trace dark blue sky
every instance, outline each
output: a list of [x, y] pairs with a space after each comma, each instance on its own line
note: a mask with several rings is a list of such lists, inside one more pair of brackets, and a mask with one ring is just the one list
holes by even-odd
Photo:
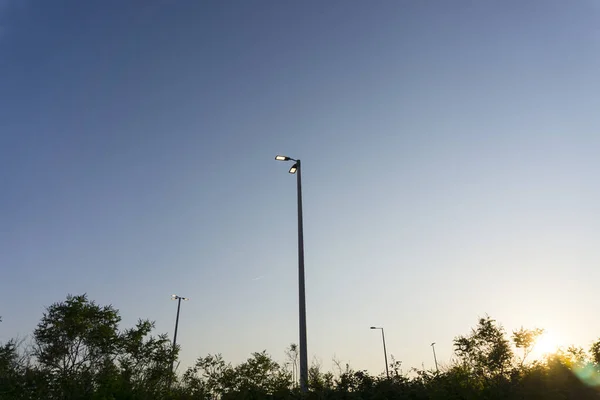
[[384, 325], [390, 352], [406, 366], [432, 365], [429, 343], [437, 341], [441, 360], [450, 358], [452, 337], [465, 332], [486, 311], [511, 329], [523, 326], [547, 328], [561, 342], [585, 345], [600, 333], [600, 322], [596, 322], [600, 227], [598, 186], [600, 135], [600, 7], [596, 1], [230, 1], [154, 0], [122, 1], [0, 0], [0, 316], [0, 339], [31, 333], [45, 306], [79, 292], [120, 309], [128, 327], [140, 316], [156, 320], [158, 332], [172, 332], [176, 306], [168, 300], [173, 292], [193, 299], [182, 307], [180, 338], [185, 365], [203, 354], [219, 352], [235, 363], [264, 348], [281, 360], [285, 346], [297, 340], [295, 181], [273, 157], [280, 152], [303, 160], [309, 356], [318, 358], [328, 370], [332, 355], [359, 368], [381, 371], [380, 341], [368, 326]]

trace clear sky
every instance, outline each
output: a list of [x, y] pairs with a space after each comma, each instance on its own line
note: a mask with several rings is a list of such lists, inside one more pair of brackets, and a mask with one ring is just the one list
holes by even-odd
[[184, 367], [200, 356], [219, 352], [234, 364], [264, 348], [281, 362], [285, 347], [298, 339], [295, 178], [274, 157], [278, 152], [303, 160], [308, 337], [308, 354], [330, 370], [332, 357], [378, 374], [383, 368], [380, 334], [368, 329], [372, 324], [385, 327], [389, 352], [406, 366], [433, 367], [430, 343], [436, 341], [440, 362], [449, 361], [454, 336], [467, 333], [480, 315], [490, 314], [510, 330], [523, 326], [545, 328], [566, 341], [585, 346], [600, 335], [598, 284], [600, 277], [600, 79], [600, 2], [594, 1], [531, 0], [489, 1], [382, 1], [0, 0], [0, 316], [0, 340], [30, 334], [47, 306], [72, 294], [88, 293], [90, 299], [119, 308], [126, 328], [142, 317], [156, 321], [157, 331], [172, 334], [176, 309], [171, 293], [192, 298], [182, 306], [179, 335]]

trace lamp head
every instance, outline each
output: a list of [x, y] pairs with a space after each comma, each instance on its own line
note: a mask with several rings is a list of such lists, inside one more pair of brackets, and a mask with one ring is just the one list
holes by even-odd
[[275, 160], [282, 161], [286, 161], [290, 160], [290, 158], [286, 156], [281, 155], [277, 155], [275, 158]]
[[289, 172], [290, 174], [294, 174], [296, 173], [298, 168], [298, 164], [296, 163], [290, 168]]

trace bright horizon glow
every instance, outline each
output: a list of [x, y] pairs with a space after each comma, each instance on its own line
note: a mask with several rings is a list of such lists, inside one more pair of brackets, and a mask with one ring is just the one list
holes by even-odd
[[550, 331], [545, 331], [538, 339], [535, 344], [532, 351], [531, 355], [532, 359], [541, 359], [548, 355], [555, 353], [561, 348], [562, 344], [561, 337], [560, 339], [557, 335]]

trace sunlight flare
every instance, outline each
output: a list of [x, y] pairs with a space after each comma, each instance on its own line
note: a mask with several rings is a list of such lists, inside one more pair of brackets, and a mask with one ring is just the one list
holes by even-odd
[[549, 354], [557, 352], [561, 348], [561, 343], [558, 337], [554, 333], [546, 331], [539, 338], [534, 346], [533, 350], [533, 354], [534, 358], [541, 358]]

